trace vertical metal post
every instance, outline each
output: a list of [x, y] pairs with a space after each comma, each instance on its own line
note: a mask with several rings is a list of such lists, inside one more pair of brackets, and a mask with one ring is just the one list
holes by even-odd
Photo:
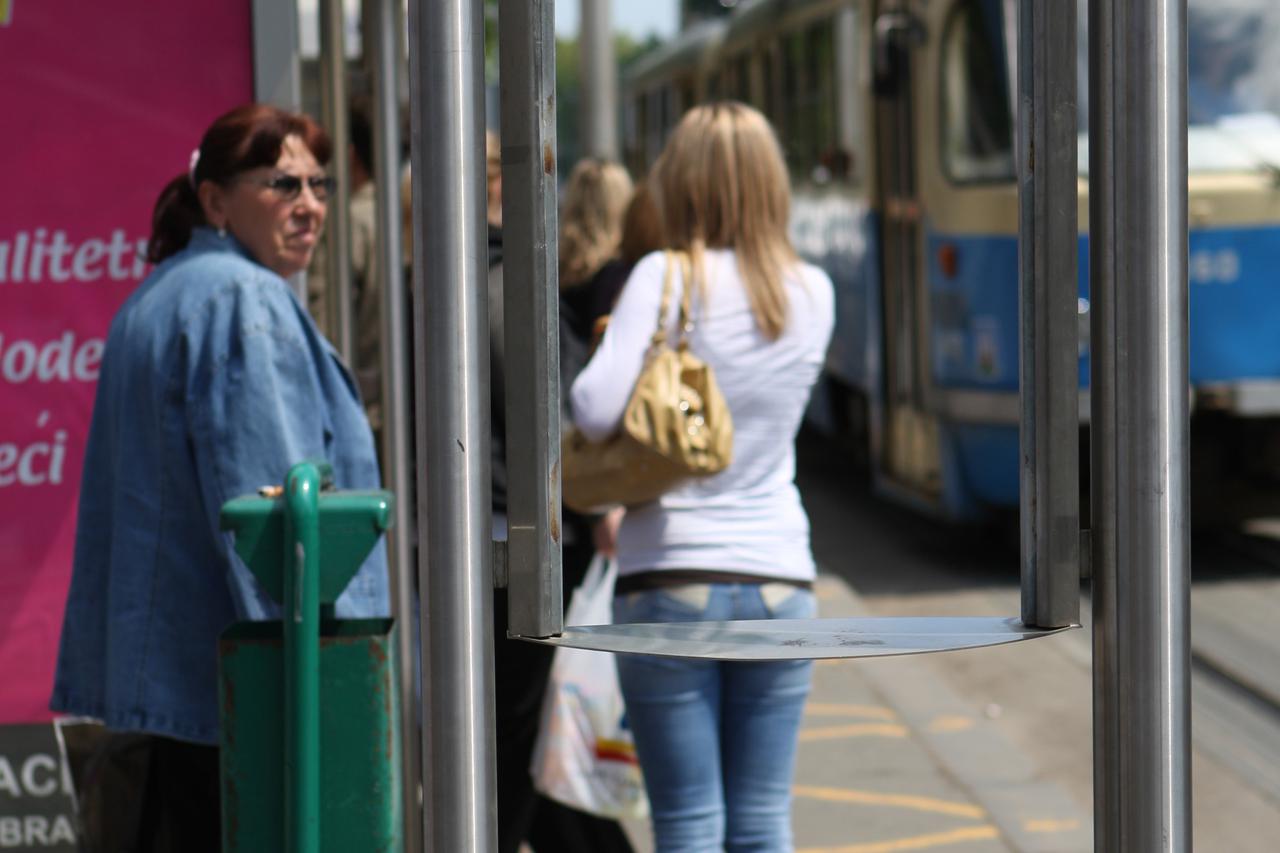
[[329, 172], [336, 180], [338, 191], [328, 205], [326, 248], [327, 291], [328, 315], [334, 327], [328, 330], [334, 345], [349, 367], [355, 368], [354, 326], [351, 275], [350, 183], [348, 99], [347, 95], [344, 9], [342, 0], [321, 0], [320, 29], [322, 102], [322, 120], [330, 137], [333, 149]]
[[319, 608], [320, 566], [319, 496], [322, 475], [313, 463], [302, 463], [289, 470], [286, 486], [283, 625], [285, 664], [285, 797], [284, 838], [286, 853], [320, 853], [320, 674]]
[[611, 0], [580, 0], [580, 27], [579, 54], [581, 59], [580, 78], [582, 82], [582, 143], [584, 156], [614, 160], [618, 159], [617, 120], [617, 74], [611, 20]]
[[1119, 832], [1120, 778], [1118, 629], [1116, 607], [1116, 432], [1115, 331], [1116, 255], [1114, 159], [1114, 39], [1113, 0], [1089, 0], [1089, 87], [1090, 403], [1091, 611], [1093, 642], [1094, 848], [1101, 853], [1122, 851]]
[[1107, 712], [1117, 715], [1101, 727], [1118, 756], [1104, 787], [1118, 803], [1115, 851], [1187, 851], [1191, 849], [1189, 622], [1189, 524], [1188, 261], [1186, 96], [1187, 29], [1186, 0], [1129, 0], [1096, 4], [1101, 31], [1109, 30], [1109, 61], [1095, 63], [1096, 85], [1110, 116], [1096, 146], [1102, 166], [1101, 204], [1112, 204], [1098, 265], [1111, 290], [1095, 309], [1114, 310], [1114, 317], [1095, 321], [1101, 330], [1110, 329], [1107, 360], [1114, 371], [1100, 401], [1114, 404], [1113, 423], [1115, 539], [1114, 614], [1105, 613], [1103, 666], [1114, 664], [1114, 673], [1103, 672], [1100, 683], [1118, 691]]
[[1021, 433], [1022, 620], [1041, 629], [1067, 626], [1079, 621], [1079, 496], [1077, 304], [1077, 254], [1078, 224], [1076, 3], [1045, 0], [1020, 0], [1018, 19], [1018, 148], [1020, 220]]
[[497, 849], [493, 738], [491, 508], [487, 377], [481, 376], [481, 350], [486, 344], [487, 322], [485, 230], [483, 20], [481, 0], [411, 0], [410, 33], [414, 234], [414, 318], [419, 527], [427, 542], [419, 553], [420, 591], [426, 606], [422, 621], [423, 749], [426, 849], [438, 853], [464, 853]]
[[[254, 78], [254, 99], [259, 102], [273, 104], [288, 110], [299, 110], [301, 106], [301, 81], [298, 12], [295, 4], [274, 2], [270, 0], [253, 0]], [[306, 273], [300, 272], [288, 278], [291, 288], [302, 304], [307, 304]]]
[[521, 426], [507, 431], [509, 611], [508, 630], [517, 635], [545, 637], [561, 633], [563, 624], [560, 530], [560, 453], [556, 173], [554, 0], [502, 0], [499, 11], [500, 86], [503, 170], [504, 316], [513, 321], [505, 323], [505, 393], [508, 424]]
[[298, 109], [301, 102], [301, 78], [299, 58], [299, 25], [296, 5], [265, 0], [253, 0], [254, 70], [254, 100], [292, 110]]
[[398, 628], [400, 710], [403, 730], [401, 762], [404, 785], [405, 851], [416, 853], [422, 850], [422, 819], [418, 792], [421, 778], [420, 747], [415, 736], [418, 718], [415, 688], [417, 650], [414, 629], [418, 606], [414, 568], [413, 482], [409, 383], [411, 379], [408, 351], [406, 298], [401, 234], [399, 78], [396, 18], [401, 15], [398, 0], [365, 0], [365, 42], [372, 49], [368, 59], [373, 85], [373, 123], [378, 265], [382, 281], [382, 395], [383, 407], [382, 452], [387, 486], [396, 494], [395, 521], [389, 539], [394, 613]]

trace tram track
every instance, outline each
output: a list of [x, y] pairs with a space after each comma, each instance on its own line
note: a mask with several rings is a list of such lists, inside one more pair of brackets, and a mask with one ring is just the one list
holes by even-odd
[[1273, 801], [1280, 803], [1280, 653], [1280, 635], [1273, 630], [1276, 614], [1280, 613], [1280, 541], [1235, 532], [1209, 535], [1193, 555], [1193, 591], [1191, 599], [1192, 726], [1195, 744]]
[[[1280, 541], [1242, 534], [1218, 534], [1210, 541], [1210, 552], [1193, 557], [1192, 634], [1192, 658], [1195, 665], [1231, 683], [1237, 691], [1272, 709], [1280, 717], [1280, 634], [1272, 628], [1280, 609]], [[1205, 577], [1225, 571], [1229, 577]]]

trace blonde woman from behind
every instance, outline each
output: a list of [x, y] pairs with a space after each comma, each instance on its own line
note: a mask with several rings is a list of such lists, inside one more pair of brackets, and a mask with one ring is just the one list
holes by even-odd
[[[806, 516], [794, 484], [794, 440], [812, 388], [819, 375], [833, 324], [833, 288], [825, 272], [798, 260], [787, 236], [790, 193], [786, 168], [774, 133], [761, 113], [740, 103], [726, 102], [694, 108], [680, 121], [651, 175], [667, 246], [689, 254], [692, 272], [688, 280], [675, 269], [675, 294], [693, 288], [691, 351], [710, 364], [730, 408], [735, 428], [734, 462], [718, 475], [690, 481], [651, 503], [628, 508], [617, 537], [619, 572], [613, 615], [618, 623], [813, 617], [816, 612], [812, 586], [815, 571]], [[809, 661], [748, 663], [619, 656], [618, 669], [651, 803], [654, 837], [659, 851], [791, 851], [790, 796], [797, 736], [812, 669]], [[654, 252], [637, 265], [623, 290], [599, 348], [571, 390], [575, 422], [589, 437], [600, 440], [615, 432], [643, 363], [659, 307], [666, 258]], [[676, 334], [676, 299], [663, 319], [670, 335]]]

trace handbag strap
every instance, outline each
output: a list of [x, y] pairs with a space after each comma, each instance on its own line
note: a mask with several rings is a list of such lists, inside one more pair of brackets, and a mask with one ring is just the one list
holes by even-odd
[[667, 336], [665, 328], [665, 318], [670, 304], [674, 259], [674, 252], [670, 250], [664, 250], [664, 257], [665, 267], [656, 329], [651, 339], [650, 345], [651, 351], [665, 344]]
[[686, 252], [677, 252], [676, 256], [681, 266], [682, 276], [682, 289], [677, 331], [678, 338], [677, 348], [683, 351], [688, 349], [688, 338], [694, 327], [692, 315], [692, 294], [694, 285], [693, 280], [692, 260]]
[[656, 330], [651, 339], [651, 348], [659, 347], [666, 343], [665, 318], [670, 306], [674, 266], [679, 263], [682, 274], [682, 289], [677, 327], [677, 348], [683, 350], [688, 348], [688, 336], [693, 330], [691, 303], [692, 293], [692, 274], [690, 257], [684, 251], [664, 250], [665, 266], [658, 318]]

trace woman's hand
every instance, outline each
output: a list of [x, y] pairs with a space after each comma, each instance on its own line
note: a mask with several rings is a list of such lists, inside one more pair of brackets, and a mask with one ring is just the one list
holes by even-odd
[[616, 557], [617, 541], [617, 536], [621, 521], [625, 513], [625, 508], [618, 507], [611, 510], [599, 519], [593, 526], [592, 532], [594, 545], [597, 552], [606, 557], [611, 558]]

